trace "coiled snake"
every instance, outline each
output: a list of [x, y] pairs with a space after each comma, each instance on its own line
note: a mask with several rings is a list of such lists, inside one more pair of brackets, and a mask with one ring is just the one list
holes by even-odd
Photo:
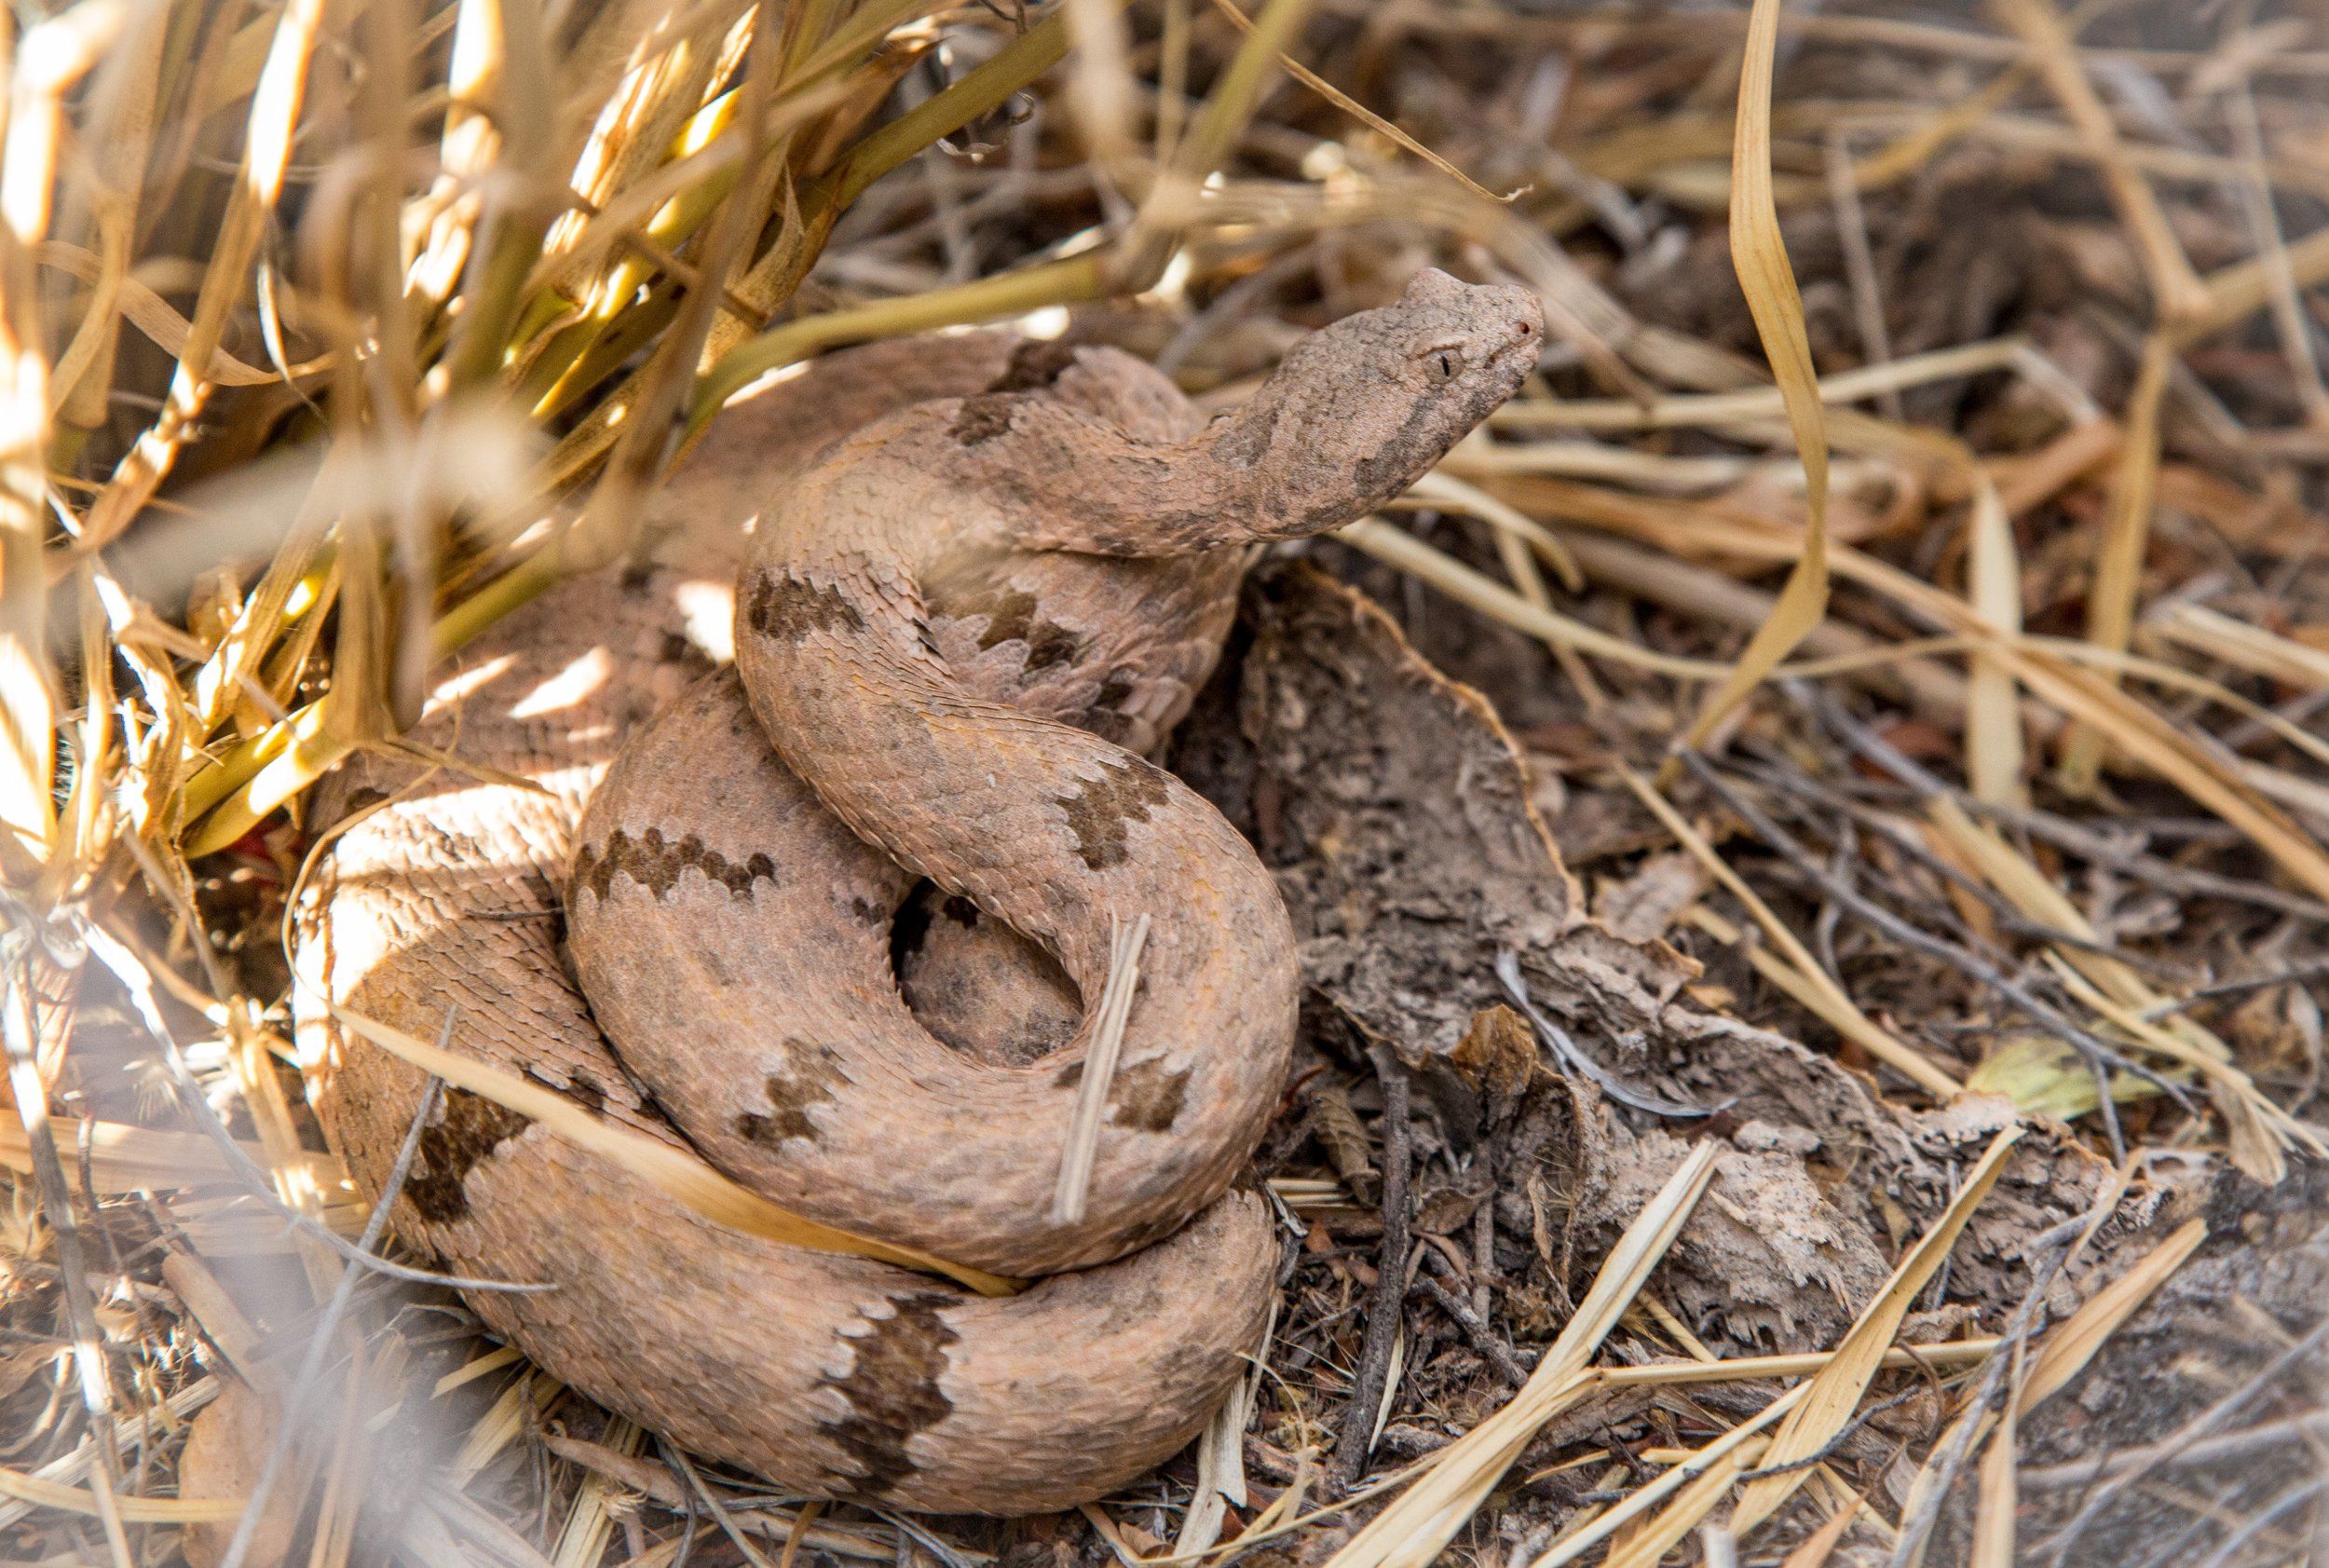
[[[454, 1091], [426, 1132], [393, 1217], [403, 1239], [457, 1274], [554, 1284], [542, 1294], [474, 1293], [478, 1316], [554, 1376], [682, 1444], [806, 1494], [943, 1511], [1028, 1513], [1090, 1499], [1188, 1441], [1255, 1349], [1278, 1257], [1263, 1199], [1232, 1188], [1276, 1103], [1296, 1021], [1292, 936], [1270, 874], [1210, 805], [1143, 757], [1185, 710], [1217, 656], [1249, 544], [1328, 530], [1399, 492], [1513, 391], [1537, 361], [1542, 318], [1527, 293], [1424, 273], [1395, 306], [1350, 317], [1301, 342], [1240, 409], [1202, 423], [1164, 376], [1120, 353], [976, 334], [853, 349], [725, 415], [657, 502], [659, 559], [574, 579], [509, 619], [442, 676], [415, 738], [486, 768], [471, 774], [363, 760], [334, 781], [320, 816], [371, 807], [332, 841], [294, 917], [301, 990], [423, 1035], [457, 1006], [455, 1048], [561, 1090], [593, 1113], [696, 1150], [738, 1179], [807, 1217], [1037, 1283], [991, 1301], [884, 1263], [781, 1248], [725, 1230], [489, 1099]], [[306, 1002], [300, 1030], [318, 1111], [361, 1188], [379, 1191], [424, 1087], [418, 1073]], [[1092, 1026], [1074, 1001], [1100, 995], [1118, 923], [1151, 920], [1081, 1219], [1054, 1219], [1053, 1190]], [[919, 934], [892, 929], [920, 878], [945, 893]]]

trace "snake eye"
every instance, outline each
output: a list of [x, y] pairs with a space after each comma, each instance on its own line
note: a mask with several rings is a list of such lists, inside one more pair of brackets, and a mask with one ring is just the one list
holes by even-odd
[[1431, 352], [1425, 359], [1426, 378], [1435, 385], [1447, 383], [1454, 378], [1462, 363], [1461, 356], [1453, 349], [1440, 349]]

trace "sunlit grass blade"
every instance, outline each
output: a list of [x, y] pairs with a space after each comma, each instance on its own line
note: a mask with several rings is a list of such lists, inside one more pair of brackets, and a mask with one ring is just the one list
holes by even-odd
[[1829, 573], [1827, 525], [1829, 461], [1825, 418], [1800, 297], [1780, 229], [1772, 185], [1771, 156], [1773, 73], [1782, 0], [1754, 0], [1744, 50], [1732, 166], [1730, 240], [1734, 266], [1781, 395], [1806, 478], [1808, 516], [1802, 552], [1769, 620], [1750, 639], [1728, 678], [1704, 700], [1680, 743], [1696, 750], [1826, 614]]

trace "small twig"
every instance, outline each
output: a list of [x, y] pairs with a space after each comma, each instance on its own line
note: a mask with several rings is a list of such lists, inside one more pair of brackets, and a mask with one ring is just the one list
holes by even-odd
[[[666, 1456], [688, 1482], [691, 1503], [688, 1521], [692, 1524], [692, 1501], [700, 1500], [717, 1524], [752, 1568], [772, 1568], [767, 1558], [749, 1541], [741, 1528], [709, 1488], [684, 1452], [675, 1446], [659, 1439]], [[797, 1541], [799, 1534], [797, 1529], [793, 1538]]]
[[[2008, 1378], [2017, 1365], [2017, 1353], [2036, 1328], [2044, 1295], [2077, 1248], [2088, 1229], [2084, 1216], [2052, 1228], [2026, 1244], [2025, 1253], [2043, 1253], [2043, 1264], [2033, 1270], [2033, 1282], [1986, 1363], [1982, 1385], [1966, 1408], [1986, 1411], [2012, 1394]], [[1964, 1419], [1949, 1440], [1949, 1450], [1932, 1467], [1934, 1479], [1912, 1514], [1900, 1520], [1894, 1553], [1886, 1568], [1902, 1568], [1922, 1559], [1926, 1541], [1933, 1528], [1979, 1434], [1980, 1420]]]
[[2283, 985], [2329, 976], [2329, 961], [2318, 961], [2295, 966], [2268, 975], [2224, 982], [2198, 989], [2186, 996], [2164, 1001], [2144, 1011], [2139, 1016], [2145, 1022], [2153, 1022], [2186, 1011], [2200, 1004]]
[[1891, 814], [1849, 797], [1807, 775], [1764, 760], [1741, 767], [1767, 785], [1832, 808], [1873, 831], [1938, 876], [1984, 905], [2000, 927], [2021, 936], [2105, 957], [2175, 983], [2188, 983], [2190, 972], [2148, 954], [2030, 919], [1988, 884], [1933, 852], [1912, 827]]
[[326, 1224], [288, 1206], [274, 1190], [264, 1169], [243, 1151], [200, 1093], [175, 1042], [165, 1043], [165, 1059], [180, 1106], [216, 1146], [245, 1187], [290, 1228], [319, 1240], [350, 1264], [403, 1283], [453, 1289], [513, 1293], [547, 1293], [560, 1288], [553, 1283], [493, 1280], [437, 1273], [403, 1264], [353, 1244]]
[[2242, 1456], [2294, 1441], [2329, 1437], [2329, 1411], [2314, 1411], [2268, 1422], [2218, 1437], [2175, 1446], [2164, 1443], [2120, 1450], [2101, 1456], [2045, 1466], [2018, 1468], [2017, 1482], [2023, 1490], [2050, 1490], [2085, 1487], [2098, 1481], [2165, 1466], [2197, 1465]]
[[[1841, 127], [1831, 130], [1824, 143], [1825, 167], [1834, 221], [1864, 362], [1873, 365], [1887, 364], [1894, 360], [1878, 276], [1845, 133]], [[1886, 386], [1878, 395], [1886, 417], [1899, 424], [1906, 419], [1900, 389], [1896, 386]]]
[[[669, 1568], [687, 1568], [696, 1544], [699, 1510], [696, 1491], [691, 1487], [684, 1494], [684, 1513], [679, 1540]], [[794, 1543], [787, 1541], [785, 1558], [788, 1568]]]
[[1378, 1275], [1368, 1308], [1366, 1331], [1328, 1473], [1333, 1485], [1347, 1490], [1366, 1462], [1400, 1325], [1410, 1242], [1408, 1201], [1411, 1165], [1410, 1085], [1403, 1069], [1388, 1045], [1373, 1044], [1369, 1051], [1383, 1096], [1382, 1178], [1383, 1234], [1378, 1258]]
[[[853, 1534], [851, 1525], [815, 1524], [801, 1518], [797, 1495], [747, 1493], [714, 1487], [730, 1520], [740, 1527], [780, 1543], [802, 1539], [810, 1551], [865, 1561], [888, 1561], [894, 1554], [892, 1540], [878, 1534]], [[544, 1435], [544, 1446], [557, 1457], [592, 1471], [621, 1488], [644, 1495], [667, 1511], [700, 1520], [701, 1508], [695, 1491], [674, 1475], [674, 1467], [553, 1432]]]
[[1096, 1022], [1063, 1150], [1051, 1216], [1056, 1224], [1075, 1224], [1083, 1220], [1101, 1118], [1116, 1070], [1133, 998], [1138, 984], [1138, 958], [1150, 932], [1151, 917], [1144, 912], [1127, 929], [1119, 920], [1111, 925], [1110, 969], [1095, 1014]]
[[[2200, 1563], [2197, 1568], [2221, 1568], [2282, 1517], [2329, 1488], [2329, 1479], [2316, 1477], [2297, 1483], [2285, 1490], [2270, 1504], [2229, 1533], [2217, 1549]], [[2154, 1558], [2142, 1568], [2148, 1568], [2163, 1559]]]
[[[1470, 1304], [1428, 1274], [1417, 1282], [1458, 1326], [1473, 1347], [1495, 1368], [1501, 1377], [1509, 1384], [1516, 1387], [1526, 1382], [1530, 1370], [1519, 1361], [1513, 1348], [1504, 1343]], [[1436, 1252], [1426, 1251], [1426, 1266], [1437, 1272], [1448, 1267]]]
[[1494, 1254], [1494, 1152], [1492, 1146], [1483, 1151], [1483, 1159], [1487, 1163], [1490, 1192], [1475, 1212], [1473, 1262], [1474, 1286], [1472, 1305], [1476, 1314], [1485, 1319], [1494, 1295], [1497, 1269]]
[[1715, 1115], [1735, 1103], [1735, 1098], [1709, 1107], [1663, 1099], [1628, 1087], [1581, 1048], [1567, 1032], [1537, 1008], [1520, 970], [1517, 952], [1507, 948], [1498, 951], [1493, 969], [1505, 992], [1548, 1046], [1565, 1071], [1587, 1078], [1609, 1098], [1647, 1113], [1671, 1119], [1696, 1119]]
[[1833, 1459], [1853, 1435], [1875, 1417], [1931, 1391], [1920, 1384], [1859, 1411], [1815, 1452], [1787, 1463], [1740, 1472], [1736, 1479], [1742, 1485], [1763, 1478], [1783, 1476], [1814, 1468]]
[[876, 1507], [869, 1509], [893, 1527], [902, 1541], [909, 1538], [924, 1547], [947, 1568], [976, 1568], [972, 1560], [951, 1543], [937, 1535], [911, 1516]]
[[[143, 1441], [157, 1413], [167, 1419], [175, 1429], [211, 1402], [229, 1380], [225, 1375], [215, 1373], [192, 1382], [156, 1406], [116, 1418], [108, 1436], [89, 1435], [70, 1450], [30, 1471], [33, 1479], [71, 1485], [84, 1478], [97, 1462], [101, 1449], [109, 1439], [116, 1453]], [[11, 1528], [39, 1508], [37, 1504], [20, 1497], [0, 1501], [0, 1530]]]

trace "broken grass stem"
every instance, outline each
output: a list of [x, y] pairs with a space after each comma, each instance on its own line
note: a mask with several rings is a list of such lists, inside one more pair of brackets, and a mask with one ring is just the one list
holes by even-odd
[[1054, 1223], [1075, 1224], [1083, 1220], [1100, 1120], [1114, 1076], [1133, 998], [1138, 983], [1138, 959], [1151, 927], [1151, 917], [1144, 912], [1127, 927], [1119, 917], [1111, 917], [1110, 972], [1095, 1013], [1096, 1025], [1086, 1057], [1077, 1100], [1066, 1137], [1051, 1215]]

